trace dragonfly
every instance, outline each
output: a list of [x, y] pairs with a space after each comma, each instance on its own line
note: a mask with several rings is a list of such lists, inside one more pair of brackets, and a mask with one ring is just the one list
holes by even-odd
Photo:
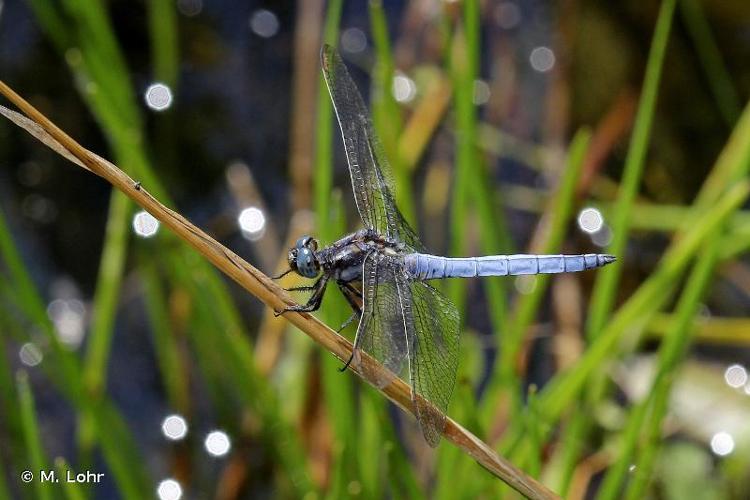
[[[434, 448], [438, 444], [446, 423], [448, 408], [457, 374], [459, 358], [460, 317], [455, 305], [428, 282], [440, 279], [574, 272], [597, 268], [615, 261], [615, 256], [602, 254], [558, 255], [501, 255], [455, 258], [429, 254], [396, 205], [392, 193], [389, 165], [363, 100], [342, 59], [334, 47], [325, 44], [321, 51], [322, 70], [338, 121], [345, 149], [356, 207], [364, 227], [323, 248], [310, 236], [302, 236], [288, 252], [289, 269], [277, 278], [292, 272], [314, 281], [311, 285], [289, 288], [296, 291], [304, 290], [311, 293], [306, 303], [289, 306], [282, 311], [312, 312], [319, 309], [328, 284], [335, 284], [343, 294], [354, 312], [340, 330], [355, 318], [359, 318], [351, 356], [342, 369], [359, 362], [362, 351], [377, 359], [393, 376], [408, 375], [416, 418], [426, 441]], [[391, 381], [383, 376], [375, 383], [384, 387]]]

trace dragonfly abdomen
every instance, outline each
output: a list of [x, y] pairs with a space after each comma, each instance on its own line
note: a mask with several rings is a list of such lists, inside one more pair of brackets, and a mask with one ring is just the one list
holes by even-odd
[[503, 255], [463, 258], [451, 258], [418, 253], [414, 253], [404, 256], [406, 269], [417, 279], [424, 280], [457, 277], [465, 277], [498, 276], [573, 272], [587, 270], [601, 267], [614, 261], [614, 256], [602, 254], [556, 255]]

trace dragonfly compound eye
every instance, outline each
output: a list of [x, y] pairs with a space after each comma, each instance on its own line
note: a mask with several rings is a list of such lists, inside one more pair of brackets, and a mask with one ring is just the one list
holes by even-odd
[[313, 251], [306, 247], [297, 249], [296, 262], [296, 268], [298, 273], [303, 276], [309, 278], [315, 278], [318, 274], [319, 266]]

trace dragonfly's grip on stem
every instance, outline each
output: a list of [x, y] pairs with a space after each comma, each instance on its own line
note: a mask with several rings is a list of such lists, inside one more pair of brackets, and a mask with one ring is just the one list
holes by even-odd
[[405, 255], [405, 262], [407, 270], [418, 279], [423, 280], [459, 277], [468, 278], [472, 277], [559, 273], [583, 271], [604, 266], [616, 260], [614, 256], [605, 254], [553, 255], [503, 255], [463, 258], [451, 258], [418, 253]]

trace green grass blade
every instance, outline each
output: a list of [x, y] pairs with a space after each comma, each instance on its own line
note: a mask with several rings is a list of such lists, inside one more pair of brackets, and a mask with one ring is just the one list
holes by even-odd
[[99, 394], [104, 390], [107, 374], [107, 366], [112, 339], [127, 248], [129, 229], [129, 215], [131, 202], [122, 192], [112, 190], [105, 239], [96, 286], [93, 305], [93, 317], [84, 366], [84, 382], [90, 394]]
[[712, 32], [701, 3], [695, 0], [680, 0], [680, 10], [685, 25], [694, 45], [708, 84], [716, 102], [723, 119], [729, 128], [733, 126], [738, 118], [741, 110], [741, 102], [725, 64]]
[[[656, 376], [647, 401], [651, 407], [651, 414], [647, 420], [642, 417], [634, 420], [632, 427], [639, 430], [643, 443], [643, 447], [634, 463], [638, 472], [628, 487], [626, 498], [631, 499], [643, 498], [646, 486], [651, 474], [654, 459], [662, 444], [662, 427], [673, 383], [673, 374], [678, 364], [687, 351], [695, 331], [692, 326], [701, 306], [701, 301], [705, 295], [717, 261], [719, 246], [718, 230], [696, 263], [677, 306], [675, 322], [662, 343], [659, 353]], [[633, 463], [632, 453], [624, 454], [610, 473], [615, 477], [611, 481], [613, 491], [619, 491], [629, 464]], [[603, 486], [608, 484], [607, 477]]]
[[3, 461], [0, 460], [0, 500], [11, 500], [10, 492], [7, 485], [5, 477], [6, 477], [6, 473], [4, 467]]
[[[344, 466], [349, 474], [354, 472], [354, 465], [360, 458], [356, 453], [357, 447], [350, 444], [358, 441], [359, 418], [357, 414], [354, 393], [354, 379], [347, 373], [340, 373], [342, 365], [340, 360], [321, 349], [322, 363], [322, 377], [326, 408], [329, 413], [328, 418], [338, 441], [344, 445], [341, 457], [345, 462]], [[336, 289], [335, 285], [331, 285], [325, 299], [325, 306], [317, 314], [333, 327], [338, 328], [351, 315], [351, 311], [342, 294]], [[330, 219], [327, 224], [328, 229], [334, 234], [344, 234], [345, 228], [345, 220], [341, 190], [336, 189], [330, 199], [331, 208]], [[347, 330], [351, 332], [357, 326], [355, 320]]]
[[371, 109], [374, 126], [381, 141], [394, 177], [394, 196], [400, 209], [407, 221], [413, 223], [416, 219], [410, 176], [399, 154], [398, 141], [403, 129], [403, 122], [400, 108], [392, 91], [395, 73], [395, 69], [391, 49], [386, 16], [380, 0], [369, 1], [369, 9], [376, 59], [372, 75]]
[[14, 294], [17, 299], [17, 303], [24, 307], [24, 312], [34, 320], [47, 319], [46, 308], [38, 296], [34, 285], [23, 261], [13, 241], [9, 226], [7, 223], [4, 213], [0, 209], [0, 257], [4, 263], [9, 274], [9, 282], [14, 289]]
[[383, 466], [385, 459], [384, 454], [385, 426], [390, 424], [381, 421], [380, 415], [385, 414], [385, 403], [380, 395], [369, 388], [360, 394], [359, 407], [359, 428], [357, 450], [371, 450], [371, 453], [360, 453], [358, 457], [358, 468], [357, 473], [365, 496], [372, 498], [383, 498], [385, 486]]
[[[564, 425], [558, 445], [554, 449], [554, 453], [547, 463], [543, 476], [543, 483], [566, 499], [567, 497], [574, 473], [585, 447], [586, 439], [592, 425], [589, 416], [580, 411], [575, 411]], [[543, 421], [542, 425], [547, 424]]]
[[[9, 305], [0, 300], [0, 344], [0, 408], [4, 408], [3, 417], [0, 421], [0, 433], [3, 437], [4, 444], [10, 452], [8, 458], [12, 459], [15, 466], [15, 471], [21, 471], [29, 465], [26, 455], [20, 456], [19, 451], [22, 447], [18, 437], [23, 435], [19, 414], [16, 410], [18, 398], [15, 390], [16, 382], [11, 372], [11, 368], [8, 362], [9, 358], [6, 347], [6, 340], [9, 340], [10, 317]], [[3, 460], [0, 460], [0, 500], [10, 499], [10, 492], [7, 486]], [[4, 277], [0, 275], [0, 290], [8, 285]]]
[[[330, 212], [330, 197], [333, 187], [333, 148], [334, 135], [333, 110], [328, 91], [322, 75], [319, 78], [318, 89], [317, 110], [315, 134], [315, 172], [313, 180], [314, 196], [314, 211], [316, 215], [316, 227], [320, 240], [324, 242], [330, 242], [339, 235], [332, 234], [328, 227]], [[339, 23], [343, 4], [342, 0], [333, 0], [328, 3], [323, 37], [325, 43], [333, 46], [337, 45]]]
[[[632, 207], [631, 216], [631, 228], [643, 231], [665, 232], [669, 233], [678, 231], [684, 228], [686, 219], [694, 208], [689, 205], [675, 205], [648, 203], [637, 203]], [[731, 230], [743, 230], [750, 225], [750, 210], [740, 210], [733, 215], [729, 223]], [[598, 202], [596, 204], [607, 220], [612, 215], [614, 204]]]
[[88, 402], [82, 410], [92, 415], [95, 421], [95, 429], [103, 456], [115, 479], [120, 494], [124, 499], [133, 500], [142, 498], [151, 493], [151, 481], [143, 466], [142, 457], [133, 438], [130, 434], [127, 425], [115, 408], [109, 401], [103, 399], [98, 402]]
[[[501, 253], [511, 253], [510, 240], [506, 221], [502, 212], [494, 201], [492, 184], [487, 175], [485, 162], [478, 159], [475, 175], [470, 184], [471, 196], [475, 199], [480, 230], [480, 250], [485, 255], [495, 255]], [[497, 345], [504, 345], [504, 337], [507, 324], [507, 293], [506, 280], [501, 277], [488, 277], [482, 280], [488, 304], [488, 312], [493, 330], [496, 336]]]
[[[619, 192], [617, 203], [610, 224], [612, 228], [612, 242], [608, 249], [608, 253], [623, 257], [630, 228], [629, 219], [632, 206], [639, 187], [649, 141], [663, 65], [671, 27], [676, 0], [663, 0], [657, 21], [651, 48], [648, 59], [644, 82]], [[593, 291], [587, 326], [588, 338], [595, 338], [600, 334], [613, 307], [620, 278], [624, 265], [613, 265], [599, 270]]]
[[[693, 210], [705, 210], [712, 206], [720, 199], [727, 187], [747, 177], [750, 166], [750, 143], [747, 139], [750, 135], [750, 104], [745, 106], [741, 116], [732, 132], [728, 143], [722, 151], [719, 157], [693, 203]], [[692, 221], [688, 219], [684, 221], [683, 231], [689, 231]]]
[[389, 479], [390, 494], [396, 499], [419, 500], [427, 497], [416, 478], [414, 472], [413, 464], [403, 452], [398, 449], [395, 433], [383, 446], [386, 457], [386, 462], [387, 476]]
[[148, 2], [149, 28], [151, 43], [153, 73], [156, 80], [165, 83], [174, 91], [178, 79], [179, 65], [179, 53], [177, 27], [177, 15], [174, 2], [170, 0], [153, 0]]
[[[455, 497], [457, 491], [461, 491], [464, 498], [479, 498], [483, 489], [488, 485], [483, 479], [484, 475], [476, 475], [476, 463], [455, 447], [441, 444], [438, 449], [437, 463], [434, 488], [430, 493], [431, 498], [447, 500]], [[467, 379], [460, 379], [457, 384], [452, 407], [451, 416], [467, 425], [470, 430], [476, 430], [479, 424], [474, 389]]]
[[49, 343], [51, 349], [55, 354], [51, 363], [45, 363], [45, 367], [50, 364], [54, 364], [56, 378], [61, 378], [62, 388], [68, 396], [75, 400], [80, 400], [82, 392], [82, 386], [78, 377], [78, 370], [77, 361], [72, 354], [61, 346], [57, 337], [54, 333], [46, 312], [46, 307], [38, 293], [14, 243], [4, 213], [0, 210], [0, 257], [5, 264], [10, 276], [9, 283], [12, 288], [15, 302], [32, 323], [39, 326], [44, 337]]
[[346, 445], [342, 443], [335, 443], [333, 447], [332, 456], [331, 477], [329, 486], [324, 498], [334, 500], [345, 497], [348, 483], [346, 471], [346, 463], [344, 450]]
[[66, 499], [69, 500], [85, 500], [87, 497], [81, 484], [76, 482], [69, 482], [65, 480], [68, 470], [72, 474], [76, 473], [63, 457], [57, 457], [55, 460], [55, 466], [57, 473], [59, 479], [60, 477], [63, 485], [62, 489]]
[[169, 403], [174, 410], [183, 414], [187, 413], [189, 406], [188, 374], [180, 352], [177, 340], [172, 330], [168, 313], [169, 309], [158, 273], [152, 259], [146, 257], [146, 252], [142, 250], [139, 261], [139, 272], [144, 286], [144, 300], [151, 330], [156, 356]]
[[544, 440], [540, 430], [540, 415], [544, 415], [538, 405], [536, 390], [536, 386], [531, 386], [528, 394], [527, 405], [523, 419], [526, 429], [526, 433], [529, 443], [530, 451], [527, 458], [526, 464], [523, 464], [525, 471], [529, 473], [532, 477], [539, 477], [542, 465], [541, 460], [541, 454]]
[[[177, 102], [179, 67], [180, 63], [179, 54], [177, 19], [177, 7], [172, 0], [155, 0], [147, 3], [148, 9], [149, 31], [151, 46], [151, 62], [154, 81], [168, 85], [175, 103]], [[158, 144], [159, 148], [154, 148], [152, 152], [155, 163], [165, 170], [176, 167], [179, 148], [177, 144], [177, 125], [175, 112], [166, 112], [156, 114], [151, 132], [151, 144]]]
[[68, 30], [64, 13], [62, 7], [55, 2], [51, 2], [36, 0], [30, 0], [28, 3], [34, 13], [40, 24], [45, 30], [47, 35], [59, 51], [72, 45], [71, 34]]
[[37, 476], [40, 472], [49, 470], [47, 460], [41, 442], [40, 432], [36, 417], [34, 401], [27, 374], [22, 371], [17, 374], [17, 382], [18, 402], [24, 439], [29, 463], [29, 470], [34, 474], [32, 484], [38, 500], [49, 500], [53, 499], [52, 483], [42, 481]]
[[[464, 3], [463, 16], [463, 23], [454, 36], [454, 49], [450, 55], [450, 72], [454, 90], [456, 145], [453, 190], [450, 212], [450, 226], [451, 230], [450, 255], [455, 256], [465, 255], [467, 251], [467, 232], [469, 216], [469, 199], [472, 177], [477, 160], [476, 148], [477, 140], [477, 123], [476, 108], [473, 101], [474, 82], [478, 76], [479, 53], [479, 18], [478, 1], [468, 0]], [[451, 280], [447, 286], [451, 300], [455, 303], [459, 311], [464, 311], [466, 285], [465, 280]]]

